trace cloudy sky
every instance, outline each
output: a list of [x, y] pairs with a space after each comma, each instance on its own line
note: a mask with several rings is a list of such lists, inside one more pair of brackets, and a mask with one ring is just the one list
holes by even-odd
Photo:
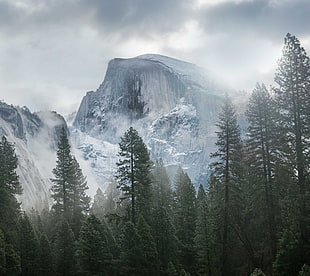
[[276, 66], [281, 53], [284, 37], [288, 31], [297, 36], [309, 55], [310, 51], [310, 0], [149, 0], [0, 0], [0, 99], [10, 104], [27, 106], [33, 111], [48, 109], [57, 111], [64, 114], [74, 110], [78, 105], [86, 91], [96, 90], [103, 79], [108, 61], [115, 57], [132, 57], [146, 53], [157, 53], [174, 57], [194, 63], [213, 71], [224, 82], [237, 89], [251, 91], [257, 81], [271, 84]]

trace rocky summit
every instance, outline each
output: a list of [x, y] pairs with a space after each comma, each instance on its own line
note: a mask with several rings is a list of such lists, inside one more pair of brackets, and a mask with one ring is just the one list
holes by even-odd
[[221, 104], [227, 90], [223, 85], [217, 84], [212, 76], [194, 64], [159, 55], [148, 54], [128, 59], [117, 58], [110, 61], [107, 70], [104, 80], [96, 91], [87, 92], [81, 103], [73, 123], [72, 136], [75, 146], [83, 152], [84, 158], [89, 164], [99, 186], [104, 187], [112, 176], [117, 159], [118, 143], [126, 130], [131, 126], [138, 130], [148, 147], [153, 160], [162, 159], [167, 167], [171, 169], [172, 174], [179, 165], [189, 174], [195, 184], [205, 183], [208, 175], [209, 155], [214, 149], [215, 135], [215, 124]]

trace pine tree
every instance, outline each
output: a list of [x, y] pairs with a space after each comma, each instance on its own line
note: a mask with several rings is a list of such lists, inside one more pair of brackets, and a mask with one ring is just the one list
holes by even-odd
[[152, 212], [152, 218], [151, 227], [152, 233], [158, 254], [159, 262], [161, 268], [162, 274], [168, 268], [169, 261], [172, 265], [177, 263], [177, 238], [175, 234], [175, 230], [170, 217], [165, 207], [164, 206], [160, 206], [155, 208]]
[[250, 276], [265, 276], [265, 275], [262, 271], [261, 269], [256, 268]]
[[78, 235], [82, 221], [89, 210], [89, 205], [90, 199], [86, 194], [86, 190], [88, 189], [86, 180], [75, 158], [71, 153], [71, 149], [65, 128], [62, 128], [60, 139], [58, 146], [56, 166], [53, 170], [54, 178], [50, 180], [53, 182], [52, 191], [52, 196], [55, 202], [52, 208], [54, 215], [58, 221], [64, 219], [68, 221], [75, 234]]
[[[276, 254], [276, 245], [277, 241], [276, 232], [276, 222], [277, 204], [275, 176], [276, 169], [276, 165], [278, 161], [278, 153], [279, 145], [278, 131], [276, 124], [278, 118], [278, 114], [276, 110], [276, 106], [268, 91], [264, 85], [257, 84], [250, 98], [246, 114], [249, 123], [247, 135], [247, 162], [249, 170], [249, 185], [252, 189], [249, 193], [249, 199], [252, 193], [252, 202], [250, 203], [254, 209], [250, 211], [255, 214], [252, 218], [252, 222], [256, 223], [257, 231], [257, 235], [256, 239], [259, 241], [262, 253], [270, 273], [272, 269], [272, 263]], [[260, 227], [265, 226], [268, 230], [268, 239], [264, 238], [265, 234], [261, 233]]]
[[22, 194], [22, 188], [18, 176], [16, 172], [18, 159], [15, 153], [14, 145], [7, 141], [4, 135], [0, 142], [0, 228], [3, 232], [5, 241], [5, 268], [7, 275], [14, 275], [20, 272], [20, 258], [18, 252], [18, 233], [17, 229], [18, 225], [18, 220], [20, 213], [20, 205], [17, 201], [15, 196]]
[[159, 275], [159, 266], [158, 253], [156, 249], [155, 243], [152, 235], [150, 226], [148, 225], [143, 217], [144, 216], [139, 216], [138, 222], [137, 225], [137, 232], [140, 237], [143, 255], [143, 259], [141, 264], [139, 265], [141, 266], [140, 270], [143, 274], [144, 275]]
[[121, 252], [120, 256], [121, 266], [120, 271], [121, 269], [121, 275], [135, 276], [144, 275], [140, 270], [141, 264], [143, 261], [143, 253], [141, 241], [141, 237], [138, 234], [134, 224], [131, 222], [126, 222], [123, 228], [121, 236]]
[[103, 219], [106, 214], [106, 209], [105, 207], [107, 198], [106, 197], [102, 190], [99, 188], [98, 188], [94, 197], [94, 201], [93, 204], [91, 208], [91, 214], [92, 214], [101, 219]]
[[[296, 185], [298, 188], [295, 201], [298, 205], [290, 211], [293, 215], [291, 224], [298, 223], [298, 234], [300, 238], [301, 262], [305, 262], [310, 259], [310, 244], [309, 240], [310, 232], [310, 223], [309, 219], [310, 215], [310, 206], [309, 202], [310, 190], [309, 177], [307, 177], [309, 170], [309, 159], [310, 123], [310, 96], [309, 92], [310, 86], [310, 65], [309, 58], [297, 38], [291, 34], [287, 34], [284, 43], [283, 52], [275, 77], [275, 82], [279, 85], [274, 90], [280, 113], [279, 125], [283, 128], [283, 141], [282, 154], [287, 158], [284, 160], [292, 170], [294, 182], [292, 185]], [[294, 217], [298, 219], [295, 223]], [[294, 213], [297, 209], [298, 213]]]
[[117, 187], [117, 184], [115, 179], [113, 179], [108, 185], [104, 194], [100, 188], [98, 188], [95, 196], [94, 197], [94, 202], [91, 208], [91, 213], [95, 215], [99, 218], [103, 219], [107, 217], [111, 218], [112, 217], [116, 217], [121, 215], [122, 211], [120, 199], [121, 193], [120, 195], [120, 191]]
[[72, 169], [74, 173], [72, 181], [73, 185], [72, 184], [73, 188], [72, 219], [72, 227], [73, 231], [77, 237], [80, 230], [82, 223], [84, 220], [89, 211], [90, 205], [90, 197], [86, 194], [86, 190], [88, 189], [86, 178], [83, 174], [81, 169], [75, 157], [72, 157]]
[[6, 274], [4, 274], [8, 276], [15, 275], [19, 275], [21, 272], [21, 263], [20, 256], [17, 249], [16, 250], [16, 245], [11, 243], [6, 243], [5, 251], [6, 259]]
[[5, 247], [5, 238], [3, 233], [1, 229], [0, 230], [0, 275], [5, 275], [6, 269], [6, 264]]
[[36, 275], [38, 271], [39, 259], [38, 253], [39, 249], [39, 245], [36, 234], [33, 228], [27, 215], [23, 214], [24, 215], [20, 218], [19, 229], [19, 249], [21, 261], [21, 275]]
[[302, 271], [300, 271], [298, 276], [310, 276], [310, 266], [306, 264], [304, 264], [301, 270]]
[[73, 275], [75, 271], [75, 239], [74, 234], [69, 224], [66, 220], [63, 220], [58, 223], [56, 231], [56, 238], [54, 246], [55, 259], [56, 267], [56, 271], [61, 275]]
[[195, 235], [195, 244], [197, 253], [197, 257], [199, 268], [198, 270], [201, 275], [207, 275], [209, 276], [213, 274], [214, 261], [213, 260], [214, 252], [212, 252], [213, 244], [214, 240], [213, 236], [214, 226], [211, 218], [210, 209], [207, 202], [207, 196], [202, 185], [200, 185], [197, 196], [197, 217]]
[[39, 244], [40, 244], [39, 251], [39, 265], [38, 263], [39, 269], [38, 268], [39, 273], [37, 274], [44, 276], [50, 276], [54, 275], [53, 259], [52, 254], [51, 246], [49, 241], [46, 235], [41, 233], [40, 235]]
[[112, 255], [109, 251], [108, 241], [104, 231], [104, 228], [101, 222], [93, 215], [90, 215], [82, 226], [77, 247], [78, 249], [77, 253], [81, 272], [87, 275], [97, 275], [108, 274], [109, 271], [111, 271], [111, 265]]
[[151, 182], [150, 175], [151, 163], [148, 151], [146, 146], [136, 130], [130, 127], [121, 139], [119, 144], [120, 150], [119, 155], [120, 159], [117, 165], [118, 168], [116, 173], [116, 177], [119, 184], [119, 187], [123, 193], [123, 198], [129, 198], [131, 201], [131, 221], [135, 223], [137, 215], [142, 214], [147, 220], [149, 217], [151, 205], [150, 203], [151, 199]]
[[173, 263], [170, 261], [168, 264], [166, 272], [164, 275], [171, 276], [177, 276], [180, 274], [178, 274], [176, 269]]
[[72, 199], [72, 195], [73, 191], [72, 182], [74, 171], [73, 173], [72, 166], [72, 160], [71, 149], [65, 128], [63, 127], [58, 145], [56, 166], [53, 171], [55, 178], [50, 180], [53, 182], [52, 191], [52, 197], [55, 202], [52, 208], [56, 216], [66, 219], [67, 221], [71, 221]]
[[167, 172], [165, 168], [162, 160], [160, 160], [155, 162], [155, 165], [152, 171], [153, 181], [152, 180], [153, 192], [153, 196], [154, 206], [158, 207], [161, 206], [166, 208], [170, 211], [173, 199], [171, 185]]
[[195, 189], [190, 179], [187, 174], [183, 172], [182, 168], [179, 168], [176, 175], [175, 180], [175, 219], [176, 235], [180, 243], [180, 253], [181, 263], [184, 269], [189, 272], [194, 273], [196, 268], [196, 254], [195, 249], [194, 242], [196, 219], [196, 195]]
[[16, 229], [17, 222], [20, 209], [20, 205], [14, 196], [19, 195], [22, 193], [22, 188], [19, 179], [18, 175], [16, 173], [18, 159], [17, 158], [13, 144], [9, 143], [3, 135], [0, 145], [0, 228], [3, 230], [5, 235], [7, 236], [9, 231]]
[[219, 115], [219, 119], [217, 125], [219, 129], [217, 132], [218, 139], [216, 143], [218, 150], [210, 156], [217, 159], [211, 166], [213, 169], [213, 174], [216, 179], [217, 186], [214, 192], [218, 193], [218, 203], [223, 202], [222, 206], [219, 207], [220, 215], [222, 216], [221, 220], [222, 242], [222, 263], [221, 267], [223, 276], [232, 273], [231, 266], [229, 263], [229, 241], [233, 239], [230, 237], [231, 231], [232, 220], [231, 216], [238, 213], [236, 205], [238, 201], [238, 195], [240, 192], [240, 182], [242, 151], [242, 145], [240, 135], [240, 129], [237, 121], [237, 117], [235, 109], [233, 105], [229, 99], [226, 99], [221, 112]]

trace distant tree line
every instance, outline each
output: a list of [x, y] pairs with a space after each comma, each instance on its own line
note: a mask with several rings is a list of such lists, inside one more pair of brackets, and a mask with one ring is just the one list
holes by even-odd
[[217, 149], [212, 155], [211, 174], [209, 180], [196, 190], [187, 174], [179, 167], [172, 184], [169, 178], [162, 159], [152, 163], [146, 146], [136, 130], [130, 127], [121, 139], [116, 172], [107, 190], [103, 193], [99, 188], [91, 206], [87, 191], [87, 182], [76, 159], [72, 154], [66, 130], [62, 130], [58, 145], [56, 165], [53, 172], [51, 193], [54, 202], [51, 208], [39, 214], [35, 209], [26, 214], [22, 212], [15, 196], [23, 193], [16, 171], [18, 161], [12, 144], [3, 136], [0, 145], [0, 275], [148, 275], [152, 276], [205, 275], [209, 276], [268, 275], [286, 276], [291, 275], [310, 276], [310, 146], [310, 68], [309, 59], [296, 37], [288, 34], [285, 39], [283, 51], [275, 77], [276, 86], [269, 92], [264, 84], [257, 84], [249, 100], [246, 113], [248, 125], [246, 135], [242, 136], [235, 107], [229, 99], [225, 100], [217, 122]]

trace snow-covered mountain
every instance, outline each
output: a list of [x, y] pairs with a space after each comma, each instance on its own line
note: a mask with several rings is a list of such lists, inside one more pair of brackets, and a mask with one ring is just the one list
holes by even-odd
[[[169, 168], [172, 175], [180, 165], [189, 175], [195, 184], [205, 183], [209, 171], [208, 166], [210, 162], [209, 154], [215, 150], [214, 143], [216, 139], [215, 125], [220, 107], [228, 90], [222, 85], [215, 82], [213, 77], [194, 64], [163, 56], [150, 54], [128, 59], [117, 58], [110, 61], [104, 80], [97, 90], [88, 92], [84, 97], [74, 118], [70, 115], [69, 127], [73, 153], [77, 158], [87, 178], [89, 187], [89, 194], [93, 196], [98, 186], [105, 189], [110, 182], [116, 167], [119, 140], [130, 126], [134, 127], [143, 138], [149, 149], [153, 160], [162, 159]], [[0, 136], [6, 135], [9, 141], [14, 143], [19, 161], [18, 171], [24, 192], [20, 199], [25, 210], [34, 207], [39, 210], [51, 203], [50, 193], [52, 170], [55, 166], [57, 145], [60, 129], [67, 124], [64, 118], [55, 112], [42, 112], [32, 113], [25, 107], [16, 107], [0, 102]]]
[[66, 123], [62, 116], [54, 112], [46, 112], [32, 113], [25, 107], [16, 107], [0, 102], [0, 136], [5, 135], [10, 143], [14, 143], [15, 147], [15, 151], [18, 158], [18, 165], [17, 172], [23, 188], [23, 193], [19, 198], [23, 209], [29, 209], [33, 207], [38, 210], [48, 206], [51, 200], [50, 195], [50, 190], [51, 184], [50, 179], [52, 176], [52, 169], [56, 164], [56, 154], [57, 146], [60, 130]]
[[113, 174], [117, 158], [118, 144], [120, 138], [129, 127], [133, 126], [143, 138], [149, 149], [153, 160], [162, 159], [167, 166], [173, 168], [180, 166], [189, 174], [195, 184], [204, 183], [208, 174], [209, 154], [214, 151], [215, 133], [215, 124], [220, 107], [227, 89], [222, 85], [215, 83], [214, 78], [194, 64], [159, 55], [148, 54], [128, 59], [117, 58], [110, 61], [107, 70], [104, 80], [96, 91], [87, 92], [80, 105], [71, 129], [72, 142], [83, 154], [96, 178], [97, 184], [104, 188]]

